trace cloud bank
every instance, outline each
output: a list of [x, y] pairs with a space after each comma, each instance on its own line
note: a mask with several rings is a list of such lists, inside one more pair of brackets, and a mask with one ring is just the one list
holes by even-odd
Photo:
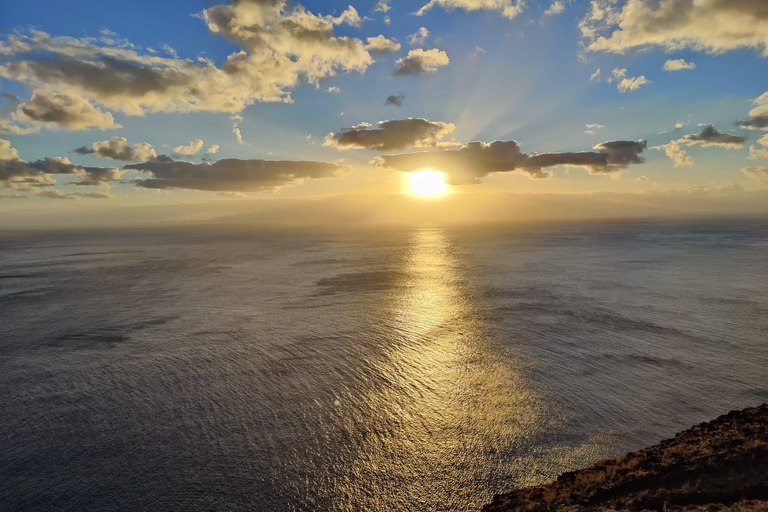
[[378, 158], [378, 166], [405, 172], [416, 172], [426, 169], [434, 169], [445, 173], [449, 184], [457, 185], [482, 183], [481, 178], [493, 173], [520, 171], [535, 179], [550, 178], [552, 174], [551, 167], [564, 166], [585, 168], [590, 174], [606, 174], [615, 173], [622, 170], [631, 164], [639, 164], [645, 161], [640, 155], [646, 147], [646, 140], [630, 141], [608, 141], [595, 145], [592, 151], [553, 153], [545, 153], [530, 155], [521, 152], [518, 141], [510, 140], [487, 143], [481, 142], [471, 142], [456, 150], [443, 150], [412, 153], [383, 155]]
[[336, 177], [350, 168], [334, 163], [295, 161], [222, 159], [215, 162], [193, 163], [184, 161], [164, 160], [125, 165], [124, 170], [135, 170], [152, 174], [151, 178], [136, 180], [136, 185], [143, 188], [160, 189], [185, 189], [222, 192], [245, 192], [268, 191], [284, 186], [296, 184], [308, 179], [319, 179]]

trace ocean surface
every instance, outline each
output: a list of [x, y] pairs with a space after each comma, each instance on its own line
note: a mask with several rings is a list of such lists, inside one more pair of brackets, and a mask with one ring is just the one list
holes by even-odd
[[1, 233], [0, 245], [0, 511], [241, 511], [473, 511], [499, 492], [552, 479], [560, 473], [655, 442], [728, 411], [768, 401], [768, 221], [575, 224], [357, 231], [217, 227], [71, 233]]

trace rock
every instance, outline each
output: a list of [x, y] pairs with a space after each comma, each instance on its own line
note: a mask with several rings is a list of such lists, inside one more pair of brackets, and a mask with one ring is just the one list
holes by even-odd
[[712, 421], [698, 425], [678, 434], [674, 438], [609, 461], [603, 461], [583, 470], [565, 473], [551, 484], [520, 489], [494, 496], [493, 502], [482, 508], [484, 512], [508, 512], [565, 510], [576, 512], [617, 510], [700, 511], [768, 511], [768, 403], [758, 407], [731, 412]]

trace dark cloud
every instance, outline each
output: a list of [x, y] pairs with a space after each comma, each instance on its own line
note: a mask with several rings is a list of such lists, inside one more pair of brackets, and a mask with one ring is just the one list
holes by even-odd
[[133, 145], [129, 144], [126, 138], [122, 137], [113, 137], [109, 140], [101, 141], [93, 143], [91, 147], [82, 146], [74, 150], [74, 152], [83, 155], [93, 155], [102, 158], [123, 161], [144, 161], [156, 159], [157, 155], [151, 144], [144, 142]]
[[736, 124], [741, 127], [751, 130], [768, 130], [768, 92], [764, 92], [760, 97], [756, 98], [753, 102], [755, 106], [749, 113], [749, 119], [738, 121]]
[[555, 153], [545, 153], [529, 155], [522, 153], [518, 141], [512, 141], [471, 142], [457, 150], [444, 150], [415, 153], [386, 155], [379, 157], [377, 165], [405, 172], [416, 172], [426, 169], [433, 169], [446, 173], [448, 182], [454, 185], [482, 183], [481, 178], [493, 173], [519, 171], [527, 173], [531, 178], [539, 179], [551, 177], [552, 171], [545, 169], [557, 166], [570, 166], [586, 168], [591, 174], [615, 173], [634, 163], [643, 163], [644, 159], [638, 155], [646, 148], [646, 141], [609, 141], [594, 146], [595, 151]]
[[445, 51], [437, 49], [424, 50], [419, 48], [410, 51], [406, 56], [401, 58], [396, 61], [394, 70], [391, 75], [396, 77], [417, 76], [427, 73], [435, 73], [438, 68], [449, 64], [450, 61]]
[[377, 128], [372, 128], [370, 124], [365, 123], [349, 128], [344, 128], [337, 133], [331, 133], [326, 136], [324, 145], [334, 147], [338, 149], [366, 149], [378, 151], [388, 151], [406, 149], [412, 147], [434, 147], [440, 145], [440, 140], [447, 134], [451, 133], [456, 127], [451, 123], [435, 122], [420, 118], [408, 118], [399, 120], [380, 121]]
[[400, 107], [402, 106], [405, 99], [405, 94], [399, 94], [397, 95], [392, 95], [388, 96], [385, 102], [385, 106], [390, 105]]
[[116, 124], [112, 114], [98, 110], [87, 100], [75, 94], [67, 93], [57, 93], [39, 88], [33, 94], [30, 100], [19, 105], [13, 114], [14, 118], [25, 123], [50, 123], [66, 129], [75, 130], [81, 130], [93, 127], [101, 129], [119, 128], [121, 126]]
[[90, 193], [77, 192], [71, 193], [67, 193], [56, 189], [42, 191], [36, 195], [40, 197], [44, 197], [53, 199], [74, 200], [78, 200], [82, 198], [97, 199], [112, 199], [111, 195], [107, 193], [96, 192]]
[[195, 163], [170, 160], [166, 157], [155, 161], [126, 165], [124, 170], [136, 170], [152, 174], [152, 178], [135, 180], [139, 187], [158, 189], [184, 189], [239, 192], [272, 190], [282, 186], [294, 184], [309, 179], [319, 179], [335, 177], [342, 172], [347, 171], [348, 167], [332, 163], [300, 161], [250, 160], [224, 159], [211, 163]]
[[31, 162], [26, 162], [19, 157], [17, 151], [6, 141], [0, 138], [0, 188], [6, 188], [24, 190], [39, 187], [49, 187], [57, 184], [51, 175], [67, 175], [76, 176], [82, 179], [77, 185], [101, 185], [110, 181], [120, 180], [120, 172], [117, 168], [85, 167], [71, 162], [65, 157], [48, 157]]
[[714, 126], [710, 124], [703, 129], [701, 133], [687, 135], [677, 141], [679, 144], [709, 146], [734, 147], [741, 148], [743, 144], [748, 138], [721, 132], [718, 131]]

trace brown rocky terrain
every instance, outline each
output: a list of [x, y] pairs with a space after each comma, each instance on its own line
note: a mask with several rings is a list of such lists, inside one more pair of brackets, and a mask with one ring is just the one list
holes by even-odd
[[551, 484], [520, 489], [494, 496], [494, 501], [481, 509], [486, 512], [567, 510], [572, 511], [644, 510], [717, 511], [723, 510], [746, 511], [768, 511], [768, 403], [758, 407], [731, 412], [712, 421], [700, 424], [678, 434], [673, 438], [612, 460], [601, 461], [586, 469], [565, 473]]

